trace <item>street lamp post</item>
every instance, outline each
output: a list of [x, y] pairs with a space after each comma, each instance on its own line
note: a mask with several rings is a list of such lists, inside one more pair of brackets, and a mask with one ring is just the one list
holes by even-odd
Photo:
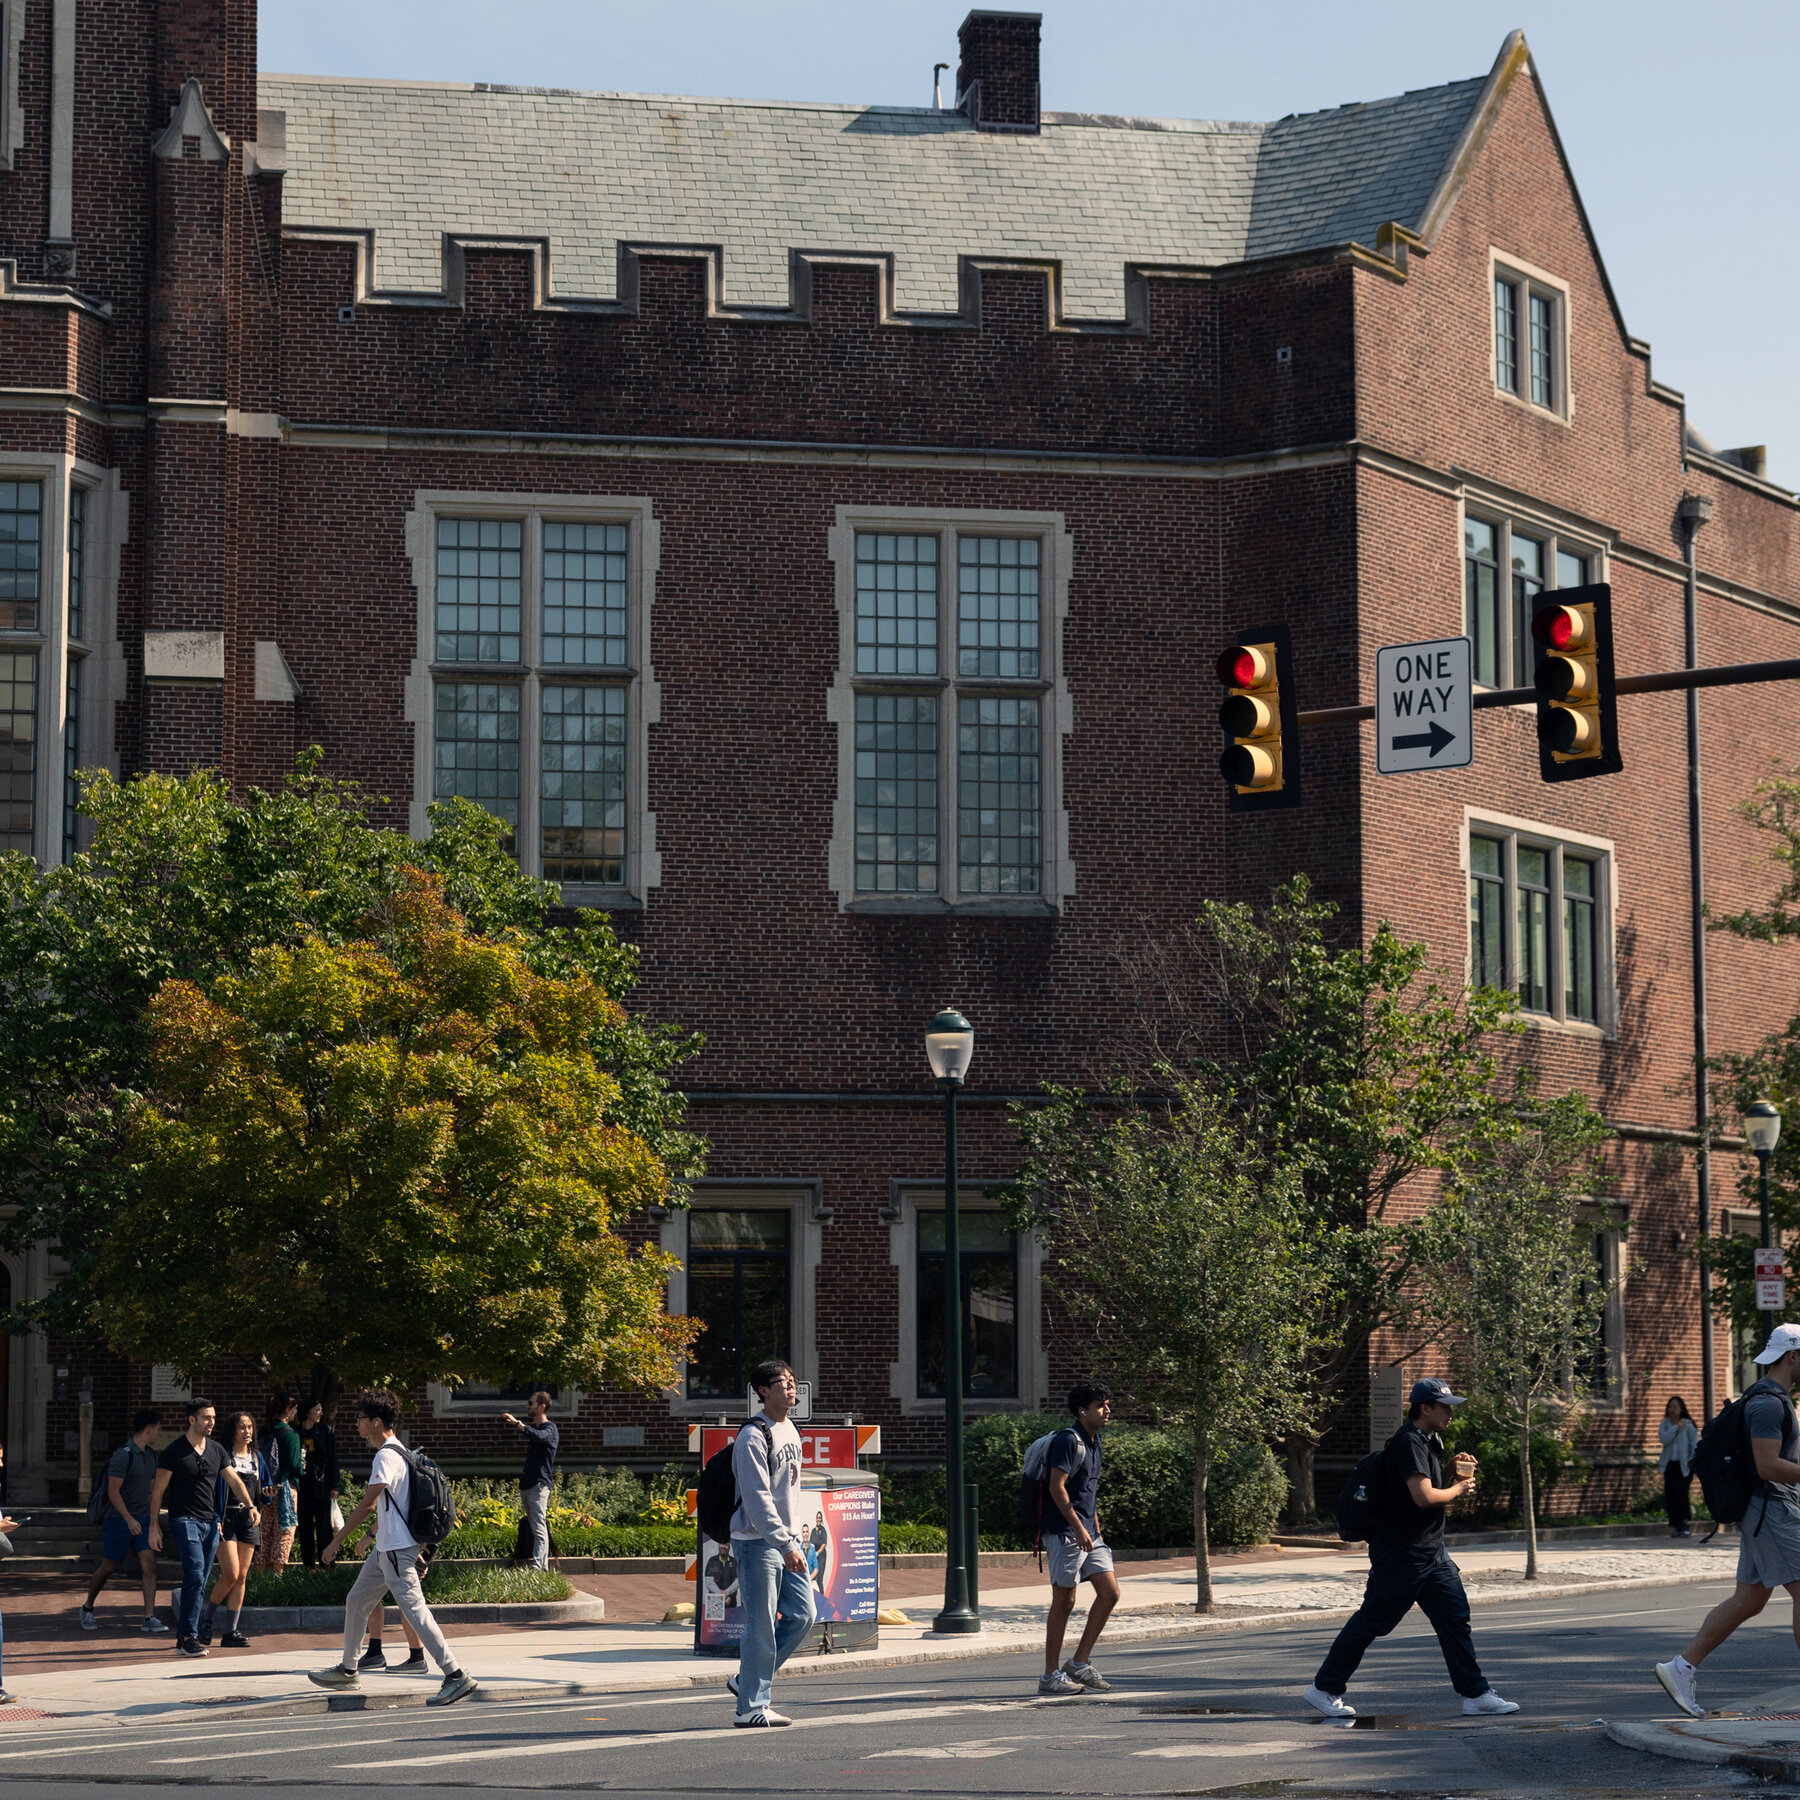
[[932, 1628], [938, 1633], [965, 1634], [980, 1631], [979, 1614], [969, 1605], [968, 1556], [964, 1478], [963, 1409], [964, 1398], [960, 1250], [957, 1184], [956, 1096], [973, 1055], [974, 1032], [968, 1021], [958, 1012], [946, 1008], [927, 1026], [925, 1042], [931, 1069], [945, 1095], [944, 1282], [944, 1339], [946, 1454], [946, 1524], [947, 1552], [945, 1600]]
[[[1758, 1099], [1744, 1110], [1745, 1137], [1759, 1162], [1760, 1232], [1762, 1248], [1771, 1248], [1771, 1227], [1769, 1181], [1769, 1163], [1779, 1139], [1782, 1121], [1779, 1110], [1767, 1099]], [[1762, 1308], [1765, 1338], [1777, 1321], [1775, 1311]]]

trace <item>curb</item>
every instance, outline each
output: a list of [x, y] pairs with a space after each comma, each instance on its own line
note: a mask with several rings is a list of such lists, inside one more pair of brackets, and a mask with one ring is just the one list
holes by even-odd
[[[1041, 1637], [1036, 1628], [1016, 1634], [979, 1634], [899, 1649], [818, 1654], [786, 1665], [783, 1680], [835, 1675], [848, 1670], [892, 1668], [986, 1656], [1041, 1653]], [[1298, 1625], [1335, 1628], [1353, 1615], [1354, 1607], [1298, 1609], [1210, 1617], [1115, 1614], [1106, 1631], [1108, 1643], [1144, 1642], [1161, 1638], [1229, 1635], [1249, 1630]], [[731, 1669], [729, 1659], [716, 1659], [711, 1670], [675, 1665], [647, 1677], [592, 1681], [498, 1682], [479, 1686], [470, 1703], [495, 1703], [722, 1686]], [[166, 1708], [161, 1716], [195, 1716], [231, 1720], [424, 1706], [427, 1692], [421, 1688], [393, 1692], [319, 1693], [243, 1703], [191, 1701]], [[1661, 1575], [1601, 1581], [1508, 1588], [1499, 1592], [1470, 1591], [1471, 1606], [1710, 1583], [1727, 1577], [1712, 1573], [1670, 1577]], [[105, 1709], [89, 1714], [63, 1714], [64, 1718], [103, 1718]], [[342, 1607], [336, 1609], [332, 1629], [342, 1630]]]
[[[605, 1620], [605, 1601], [599, 1596], [579, 1594], [567, 1600], [530, 1603], [476, 1603], [433, 1606], [432, 1613], [440, 1622], [501, 1625], [591, 1623]], [[255, 1632], [328, 1631], [341, 1634], [345, 1623], [345, 1603], [334, 1606], [244, 1607], [239, 1626], [248, 1636]], [[391, 1603], [384, 1608], [384, 1623], [398, 1627], [401, 1615]]]
[[1800, 1779], [1800, 1742], [1789, 1746], [1735, 1749], [1679, 1735], [1679, 1729], [1661, 1722], [1609, 1721], [1604, 1729], [1609, 1740], [1623, 1747], [1669, 1759], [1712, 1766], [1741, 1768], [1767, 1779], [1793, 1782]]

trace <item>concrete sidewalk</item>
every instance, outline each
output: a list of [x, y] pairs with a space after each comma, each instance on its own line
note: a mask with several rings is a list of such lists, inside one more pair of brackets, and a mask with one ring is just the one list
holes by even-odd
[[1800, 1685], [1791, 1684], [1763, 1692], [1701, 1719], [1673, 1715], [1663, 1719], [1607, 1722], [1607, 1736], [1620, 1745], [1682, 1761], [1746, 1769], [1767, 1779], [1800, 1783]]
[[[370, 1674], [356, 1695], [331, 1694], [306, 1682], [306, 1671], [334, 1660], [337, 1641], [322, 1632], [315, 1652], [219, 1652], [202, 1662], [170, 1658], [26, 1675], [9, 1684], [22, 1709], [60, 1719], [140, 1721], [175, 1716], [227, 1717], [423, 1704], [437, 1677]], [[456, 1655], [482, 1685], [477, 1697], [512, 1700], [723, 1684], [735, 1661], [693, 1655], [691, 1626], [577, 1625], [455, 1638]], [[1362, 1553], [1347, 1552], [1224, 1565], [1215, 1573], [1216, 1614], [1195, 1616], [1191, 1564], [1125, 1577], [1123, 1601], [1104, 1642], [1112, 1644], [1161, 1636], [1227, 1632], [1289, 1620], [1311, 1620], [1323, 1631], [1359, 1603], [1367, 1564]], [[1734, 1537], [1704, 1547], [1691, 1540], [1600, 1542], [1554, 1548], [1540, 1556], [1541, 1579], [1525, 1584], [1522, 1553], [1514, 1546], [1465, 1549], [1455, 1556], [1476, 1604], [1686, 1582], [1730, 1582], [1738, 1553]], [[942, 1639], [929, 1631], [932, 1603], [905, 1602], [914, 1623], [882, 1627], [878, 1649], [795, 1659], [782, 1678], [1035, 1650], [1041, 1645], [1049, 1588], [1042, 1579], [1017, 1585], [1006, 1570], [1007, 1586], [986, 1585], [982, 1594], [983, 1629], [978, 1636]]]

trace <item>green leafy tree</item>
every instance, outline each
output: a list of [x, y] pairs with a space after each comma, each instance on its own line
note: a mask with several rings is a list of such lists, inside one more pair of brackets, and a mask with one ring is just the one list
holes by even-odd
[[1442, 1223], [1448, 1253], [1425, 1276], [1437, 1306], [1454, 1327], [1452, 1364], [1472, 1401], [1512, 1437], [1527, 1538], [1526, 1579], [1537, 1579], [1536, 1501], [1531, 1458], [1532, 1438], [1547, 1431], [1573, 1443], [1597, 1372], [1600, 1324], [1612, 1292], [1595, 1262], [1592, 1197], [1601, 1185], [1600, 1155], [1611, 1130], [1578, 1092], [1538, 1105], [1527, 1080], [1513, 1113], [1489, 1113], [1474, 1123], [1465, 1155], [1448, 1180]]
[[1266, 1162], [1234, 1126], [1216, 1095], [1165, 1070], [1175, 1101], [1169, 1109], [1108, 1110], [1064, 1089], [1046, 1107], [1014, 1109], [1025, 1160], [1010, 1195], [1015, 1221], [1038, 1230], [1047, 1246], [1046, 1283], [1072, 1316], [1092, 1330], [1093, 1356], [1129, 1407], [1190, 1432], [1195, 1446], [1192, 1505], [1199, 1611], [1213, 1609], [1206, 1502], [1212, 1458], [1222, 1449], [1309, 1422], [1302, 1365], [1314, 1335], [1308, 1322], [1329, 1300], [1306, 1246], [1303, 1195], [1295, 1172]]
[[[1265, 1165], [1297, 1171], [1305, 1238], [1321, 1300], [1304, 1379], [1326, 1413], [1361, 1379], [1374, 1332], [1421, 1325], [1419, 1271], [1435, 1256], [1433, 1216], [1418, 1207], [1462, 1154], [1468, 1122], [1505, 1107], [1495, 1090], [1497, 1034], [1517, 1029], [1513, 996], [1445, 984], [1427, 973], [1427, 950], [1380, 923], [1367, 942], [1343, 941], [1333, 904], [1317, 899], [1301, 874], [1275, 890], [1267, 906], [1207, 903], [1189, 931], [1123, 946], [1119, 954], [1140, 1027], [1130, 1079], [1153, 1082], [1168, 1068], [1228, 1099], [1233, 1117]], [[1312, 1432], [1298, 1425], [1287, 1434], [1290, 1518], [1303, 1528], [1316, 1519]]]
[[[354, 786], [322, 777], [313, 751], [279, 789], [233, 796], [214, 773], [116, 783], [103, 772], [84, 774], [82, 809], [95, 823], [92, 846], [69, 865], [42, 869], [18, 852], [0, 858], [0, 1202], [4, 1240], [15, 1250], [44, 1241], [61, 1271], [42, 1300], [14, 1306], [11, 1325], [80, 1338], [96, 1330], [96, 1258], [135, 1195], [122, 1144], [123, 1122], [151, 1084], [149, 1002], [167, 980], [201, 983], [247, 971], [259, 950], [351, 942], [378, 903], [399, 891], [411, 866], [443, 878], [446, 899], [479, 935], [526, 932], [522, 953], [534, 971], [561, 978], [581, 969], [615, 1002], [625, 1002], [635, 981], [636, 948], [618, 942], [603, 916], [584, 912], [571, 927], [548, 926], [556, 889], [526, 876], [502, 847], [502, 822], [460, 799], [431, 807], [432, 835], [423, 843], [369, 823], [366, 798]], [[642, 1138], [678, 1184], [701, 1169], [704, 1143], [682, 1129], [682, 1103], [668, 1077], [699, 1039], [622, 1010], [594, 1020], [592, 1053], [618, 1085], [607, 1119]]]
[[596, 1030], [621, 1023], [621, 1010], [583, 968], [555, 977], [532, 969], [523, 932], [477, 935], [443, 898], [444, 878], [402, 870], [403, 885], [371, 909], [365, 939], [259, 948], [243, 973], [164, 982], [148, 1007], [154, 1089], [129, 1108], [124, 1144], [135, 1197], [121, 1210], [96, 1262], [99, 1315], [109, 1341], [126, 1354], [197, 1370], [221, 1357], [274, 1355], [321, 1372], [329, 1396], [344, 1382], [447, 1383], [484, 1376], [656, 1389], [670, 1385], [695, 1329], [663, 1308], [671, 1257], [627, 1247], [617, 1222], [667, 1197], [668, 1175], [643, 1138], [607, 1120], [620, 1088], [593, 1055]]

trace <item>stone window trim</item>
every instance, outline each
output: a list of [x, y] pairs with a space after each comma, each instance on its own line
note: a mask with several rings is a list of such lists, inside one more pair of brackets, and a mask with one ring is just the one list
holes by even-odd
[[[1505, 251], [1489, 247], [1487, 292], [1490, 316], [1487, 340], [1489, 378], [1496, 398], [1540, 418], [1570, 425], [1576, 415], [1569, 353], [1570, 283]], [[1551, 313], [1551, 403], [1547, 407], [1532, 400], [1529, 370], [1530, 297], [1548, 302]], [[1517, 297], [1516, 312], [1518, 390], [1510, 391], [1500, 381], [1496, 347], [1499, 331], [1497, 283], [1510, 282]]]
[[25, 23], [25, 0], [5, 0], [0, 9], [0, 169], [13, 170], [24, 140], [23, 119], [19, 94], [19, 74]]
[[[826, 696], [826, 716], [837, 732], [837, 780], [827, 878], [842, 911], [857, 913], [976, 913], [1039, 917], [1057, 914], [1077, 889], [1064, 793], [1065, 741], [1073, 728], [1073, 706], [1064, 671], [1062, 650], [1074, 546], [1062, 512], [840, 504], [828, 533], [839, 625], [839, 664]], [[957, 878], [957, 694], [965, 690], [971, 695], [1022, 694], [1039, 698], [1041, 709], [1041, 883], [1038, 895], [961, 894]], [[859, 894], [856, 885], [856, 711], [858, 694], [926, 694], [938, 697], [938, 889], [932, 893]], [[953, 666], [957, 647], [957, 540], [962, 536], [1037, 538], [1040, 548], [1040, 676], [1027, 680], [957, 675]], [[857, 533], [870, 531], [939, 537], [938, 673], [932, 676], [857, 672], [855, 564]]]
[[[652, 616], [660, 557], [660, 525], [648, 496], [419, 489], [405, 518], [405, 540], [416, 595], [417, 639], [405, 691], [405, 720], [414, 727], [414, 790], [408, 830], [420, 840], [429, 833], [428, 808], [434, 793], [435, 688], [439, 677], [516, 684], [521, 690], [521, 768], [517, 851], [522, 868], [534, 873], [541, 868], [540, 691], [545, 680], [583, 684], [611, 677], [627, 689], [625, 880], [618, 888], [563, 884], [564, 902], [604, 910], [640, 910], [661, 881], [661, 858], [656, 842], [656, 815], [649, 809], [648, 748], [650, 728], [660, 722], [661, 693], [652, 662]], [[440, 517], [510, 520], [522, 524], [522, 628], [526, 657], [521, 663], [437, 663], [435, 619], [437, 522]], [[628, 532], [627, 656], [624, 667], [543, 664], [541, 653], [543, 543], [545, 522], [622, 524]]]
[[[522, 1418], [524, 1410], [521, 1401], [487, 1396], [467, 1396], [451, 1385], [442, 1383], [427, 1383], [426, 1393], [434, 1418], [499, 1418], [509, 1410]], [[573, 1420], [578, 1416], [583, 1394], [581, 1390], [559, 1384], [559, 1391], [548, 1409], [548, 1417], [553, 1420]], [[521, 1458], [525, 1440], [520, 1438]]]
[[[819, 1407], [819, 1364], [817, 1334], [817, 1291], [826, 1225], [832, 1221], [833, 1210], [823, 1204], [823, 1183], [821, 1178], [706, 1178], [690, 1181], [690, 1208], [660, 1209], [660, 1249], [680, 1262], [670, 1276], [667, 1304], [671, 1315], [686, 1312], [687, 1296], [688, 1211], [713, 1208], [785, 1210], [790, 1215], [789, 1326], [790, 1360], [796, 1379], [813, 1383], [815, 1412]], [[670, 1419], [697, 1422], [743, 1417], [743, 1405], [715, 1397], [689, 1398], [684, 1364], [675, 1386], [663, 1391]]]
[[[946, 1400], [918, 1396], [918, 1296], [916, 1255], [919, 1211], [943, 1209], [943, 1185], [941, 1179], [894, 1179], [890, 1184], [890, 1202], [881, 1212], [889, 1224], [889, 1259], [896, 1272], [898, 1331], [895, 1360], [889, 1364], [889, 1393], [903, 1417], [942, 1419]], [[1043, 1247], [1033, 1231], [1019, 1232], [1016, 1298], [1018, 1329], [1018, 1396], [1006, 1399], [964, 1399], [965, 1416], [1061, 1409], [1050, 1403], [1048, 1361], [1043, 1329]], [[1000, 1210], [982, 1191], [1009, 1178], [959, 1174], [959, 1214]]]
[[[1465, 907], [1472, 870], [1470, 836], [1488, 836], [1503, 839], [1507, 970], [1509, 982], [1516, 985], [1519, 971], [1517, 947], [1512, 938], [1516, 884], [1514, 868], [1518, 843], [1550, 851], [1558, 861], [1558, 875], [1553, 878], [1547, 963], [1552, 975], [1552, 1011], [1520, 1011], [1528, 1027], [1599, 1041], [1618, 1036], [1616, 950], [1619, 873], [1614, 841], [1481, 808], [1464, 807], [1459, 852]], [[1596, 1019], [1592, 1022], [1562, 1017], [1561, 971], [1563, 967], [1562, 908], [1553, 901], [1561, 893], [1560, 858], [1565, 850], [1594, 862], [1598, 892], [1593, 903], [1598, 923], [1594, 978]], [[1473, 982], [1473, 952], [1465, 922], [1463, 953], [1464, 982]]]
[[[1510, 672], [1494, 685], [1505, 687], [1530, 684], [1529, 674], [1522, 683], [1511, 680], [1518, 652], [1511, 595], [1511, 536], [1516, 531], [1544, 545], [1544, 587], [1552, 590], [1557, 584], [1558, 552], [1580, 556], [1588, 561], [1587, 580], [1591, 584], [1609, 581], [1607, 544], [1598, 537], [1570, 527], [1558, 517], [1485, 490], [1472, 483], [1465, 483], [1460, 491], [1456, 527], [1459, 573], [1464, 595], [1464, 627], [1478, 656], [1473, 623], [1467, 615], [1466, 523], [1473, 518], [1494, 527], [1499, 580], [1497, 670]], [[1487, 686], [1477, 678], [1476, 687]]]
[[1629, 1397], [1629, 1384], [1626, 1291], [1629, 1275], [1628, 1241], [1630, 1225], [1629, 1206], [1626, 1202], [1594, 1197], [1589, 1208], [1590, 1221], [1599, 1243], [1601, 1273], [1612, 1288], [1599, 1326], [1605, 1355], [1605, 1384], [1591, 1389], [1587, 1399], [1597, 1413], [1622, 1411]]
[[[37, 655], [37, 754], [33, 796], [33, 852], [42, 867], [64, 860], [65, 740], [70, 661], [81, 659], [79, 767], [107, 767], [116, 777], [120, 772], [114, 736], [114, 703], [125, 696], [125, 660], [116, 632], [120, 548], [128, 535], [129, 503], [117, 471], [68, 455], [0, 451], [0, 480], [40, 484], [40, 582], [36, 624], [29, 630], [0, 630], [0, 648]], [[82, 638], [71, 641], [68, 631], [69, 494], [72, 488], [84, 490]], [[92, 836], [89, 822], [82, 820], [78, 848]]]

